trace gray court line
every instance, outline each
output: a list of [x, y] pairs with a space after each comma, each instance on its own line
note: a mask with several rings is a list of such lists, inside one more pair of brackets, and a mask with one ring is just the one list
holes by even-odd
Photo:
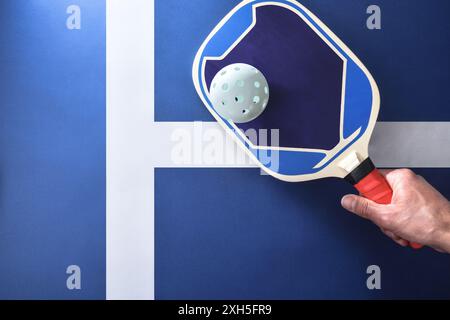
[[397, 168], [401, 167], [418, 168], [450, 168], [450, 122], [380, 122], [377, 125], [373, 135], [369, 150], [373, 161], [380, 167], [388, 167]]
[[[199, 167], [256, 167], [254, 163], [244, 155], [243, 151], [234, 144], [227, 136], [224, 130], [216, 122], [155, 122], [152, 126], [152, 136], [155, 137], [149, 144], [159, 152], [152, 154], [152, 166], [157, 167], [175, 168], [180, 167], [194, 168]], [[414, 168], [450, 168], [450, 122], [378, 122], [370, 144], [370, 155], [377, 166], [395, 168], [405, 167]], [[222, 156], [212, 158], [203, 156], [206, 149], [223, 150]], [[182, 161], [176, 157], [177, 149], [184, 145], [189, 155]]]

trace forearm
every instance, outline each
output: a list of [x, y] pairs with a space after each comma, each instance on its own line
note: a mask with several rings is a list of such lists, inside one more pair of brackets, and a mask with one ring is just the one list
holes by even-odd
[[435, 240], [435, 246], [448, 253], [450, 253], [450, 202], [447, 202], [447, 205], [443, 207], [439, 214], [441, 224]]

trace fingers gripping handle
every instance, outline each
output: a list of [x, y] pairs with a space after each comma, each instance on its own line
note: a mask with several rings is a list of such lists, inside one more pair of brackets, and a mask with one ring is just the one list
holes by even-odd
[[[390, 186], [384, 176], [375, 168], [357, 183], [353, 186], [359, 191], [362, 196], [375, 202], [381, 204], [390, 204], [392, 200], [393, 192]], [[415, 249], [419, 249], [422, 248], [422, 245], [415, 243], [410, 243], [410, 246]]]

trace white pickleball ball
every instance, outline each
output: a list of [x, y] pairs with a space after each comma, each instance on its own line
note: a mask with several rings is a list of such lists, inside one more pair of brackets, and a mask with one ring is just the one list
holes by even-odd
[[220, 116], [235, 123], [243, 123], [251, 121], [258, 117], [266, 109], [269, 99], [269, 87], [266, 79], [262, 73], [254, 67], [247, 64], [238, 63], [229, 65], [220, 70], [211, 82], [210, 92], [210, 96], [214, 109], [218, 112]]

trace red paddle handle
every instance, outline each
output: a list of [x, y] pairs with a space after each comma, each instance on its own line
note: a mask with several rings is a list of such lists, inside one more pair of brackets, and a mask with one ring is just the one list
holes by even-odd
[[393, 192], [391, 188], [386, 180], [380, 173], [377, 169], [373, 169], [369, 174], [356, 184], [353, 186], [359, 191], [362, 196], [375, 202], [381, 204], [390, 204], [392, 200]]
[[[390, 204], [392, 200], [393, 192], [387, 181], [383, 175], [375, 168], [367, 175], [363, 178], [356, 184], [353, 186], [359, 191], [362, 196], [375, 202], [381, 204]], [[410, 246], [415, 249], [419, 249], [423, 247], [422, 245], [415, 243], [410, 243]]]

